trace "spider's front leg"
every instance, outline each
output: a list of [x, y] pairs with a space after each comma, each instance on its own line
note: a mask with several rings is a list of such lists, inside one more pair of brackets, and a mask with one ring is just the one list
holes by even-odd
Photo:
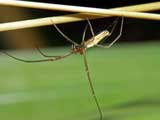
[[52, 18], [51, 21], [56, 30], [63, 36], [66, 40], [75, 45], [78, 45], [78, 43], [77, 43], [71, 39], [61, 31], [55, 23], [54, 22]]

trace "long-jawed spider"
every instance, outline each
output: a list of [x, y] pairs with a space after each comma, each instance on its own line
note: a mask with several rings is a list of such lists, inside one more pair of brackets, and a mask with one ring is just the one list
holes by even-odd
[[[119, 39], [122, 34], [122, 32], [124, 19], [122, 16], [121, 23], [121, 24], [118, 36], [108, 45], [104, 46], [99, 44], [103, 39], [108, 37], [111, 36], [118, 22], [118, 19], [117, 19], [112, 23], [112, 27], [111, 31], [105, 30], [102, 31], [96, 35], [95, 35], [91, 24], [88, 18], [86, 19], [87, 21], [87, 25], [86, 25], [83, 33], [82, 40], [81, 44], [79, 44], [74, 41], [64, 34], [57, 26], [51, 18], [51, 21], [52, 23], [56, 29], [68, 42], [72, 43], [72, 47], [70, 52], [64, 55], [58, 56], [49, 56], [45, 54], [37, 47], [37, 49], [42, 56], [45, 57], [46, 57], [46, 59], [34, 60], [26, 60], [19, 58], [16, 57], [9, 54], [8, 52], [4, 51], [4, 53], [10, 57], [11, 57], [19, 61], [30, 63], [50, 61], [54, 61], [62, 59], [67, 57], [73, 54], [77, 54], [78, 53], [83, 56], [85, 68], [86, 73], [88, 81], [89, 81], [89, 85], [91, 90], [91, 93], [97, 107], [99, 114], [99, 119], [102, 120], [103, 118], [103, 116], [102, 111], [100, 106], [93, 86], [92, 81], [89, 70], [88, 63], [86, 57], [86, 51], [87, 49], [95, 46], [105, 48], [109, 48]], [[92, 37], [86, 40], [85, 41], [85, 37], [88, 26], [89, 26], [92, 36]]]

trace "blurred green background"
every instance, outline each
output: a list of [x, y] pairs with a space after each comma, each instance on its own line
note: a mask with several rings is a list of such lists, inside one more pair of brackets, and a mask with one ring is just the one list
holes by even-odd
[[[92, 98], [84, 69], [84, 63], [81, 55], [74, 55], [68, 58], [54, 62], [37, 63], [29, 64], [14, 60], [3, 54], [0, 54], [0, 112], [1, 119], [6, 120], [42, 120], [46, 119], [63, 120], [67, 119], [74, 120], [97, 120], [99, 116], [96, 107]], [[91, 74], [97, 95], [104, 114], [104, 120], [159, 120], [160, 118], [159, 111], [160, 113], [160, 89], [159, 85], [160, 75], [159, 73], [160, 69], [160, 52], [159, 43], [143, 43], [139, 44], [117, 44], [110, 49], [104, 49], [96, 48], [87, 50], [87, 56]], [[10, 53], [15, 55], [15, 56], [27, 59], [32, 59], [41, 58], [37, 52], [32, 50], [30, 51], [10, 51]], [[71, 48], [65, 47], [61, 48], [51, 49], [41, 49], [46, 53], [50, 55], [54, 55], [66, 53]]]

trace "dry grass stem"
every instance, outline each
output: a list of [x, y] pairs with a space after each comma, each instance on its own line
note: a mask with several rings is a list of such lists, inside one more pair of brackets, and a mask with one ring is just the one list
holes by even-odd
[[[68, 11], [81, 12], [83, 11], [78, 11], [80, 10], [78, 9], [82, 7], [66, 5], [52, 4], [48, 3], [32, 2], [23, 1], [9, 0], [1, 0], [0, 3], [0, 5], [16, 6], [19, 7], [34, 8], [38, 9], [51, 10], [55, 10]], [[136, 9], [140, 9], [140, 10], [137, 11], [140, 11], [141, 9], [142, 11], [146, 11], [147, 8], [147, 11], [158, 10], [160, 10], [160, 2], [153, 2], [151, 3], [147, 3], [140, 6], [139, 5], [135, 5], [135, 6], [131, 8], [135, 10]], [[84, 7], [83, 7], [84, 8], [85, 8], [86, 11], [87, 7]], [[145, 10], [143, 10], [142, 9], [143, 9]]]
[[[2, 5], [6, 5], [22, 7], [36, 8], [43, 9], [54, 10], [63, 11], [74, 12], [89, 13], [94, 14], [101, 15], [105, 17], [107, 15], [118, 16], [122, 16], [131, 18], [148, 19], [156, 20], [160, 20], [160, 15], [155, 14], [151, 14], [135, 12], [121, 11], [105, 9], [97, 8], [86, 7], [76, 6], [69, 5], [53, 4], [46, 3], [34, 2], [20, 1], [10, 0], [6, 0], [4, 1], [0, 1], [1, 6]], [[158, 7], [158, 3], [160, 3], [159, 1], [157, 4]]]
[[[28, 20], [13, 22], [8, 23], [4, 23], [0, 24], [0, 31], [14, 30], [17, 29], [29, 28], [43, 26], [50, 25], [52, 24], [50, 20], [53, 19], [54, 23], [57, 24], [72, 22], [84, 20], [85, 20], [87, 16], [89, 19], [93, 19], [105, 17], [110, 17], [113, 15], [104, 14], [86, 13], [76, 13], [78, 14], [73, 14], [61, 16], [53, 17], [49, 17], [37, 19]], [[140, 11], [142, 12], [147, 11], [151, 11], [160, 9], [160, 2], [152, 2], [154, 3], [149, 3], [137, 5], [134, 5], [125, 7], [113, 8], [108, 11], [120, 12], [124, 13], [124, 11], [137, 11], [135, 12], [126, 12], [131, 14], [128, 16], [132, 16], [132, 13], [136, 13]], [[138, 15], [144, 14], [143, 15], [147, 16], [148, 19], [160, 20], [160, 15], [156, 14], [146, 13], [138, 13]], [[6, 2], [7, 0], [5, 1], [0, 1], [0, 4], [7, 5], [17, 6], [19, 5], [14, 3], [23, 3], [23, 1], [17, 1], [9, 0], [11, 2]], [[45, 5], [47, 4], [48, 6], [48, 3], [37, 3], [33, 2], [37, 5], [37, 4], [41, 4], [41, 6]], [[37, 6], [29, 6], [31, 7], [38, 8]], [[24, 2], [27, 3], [34, 3], [32, 2]], [[42, 8], [45, 9], [49, 9], [50, 7], [46, 8]], [[24, 6], [22, 7], [27, 7], [27, 4], [26, 6], [22, 5]], [[92, 9], [97, 9], [95, 8], [89, 8]], [[73, 6], [71, 7], [75, 7], [77, 6]], [[49, 4], [50, 6], [51, 5], [53, 4]], [[84, 7], [84, 8], [88, 9], [85, 7]], [[141, 18], [143, 18], [142, 15]], [[153, 18], [157, 17], [156, 18], [156, 19]], [[100, 10], [102, 10], [101, 8]]]

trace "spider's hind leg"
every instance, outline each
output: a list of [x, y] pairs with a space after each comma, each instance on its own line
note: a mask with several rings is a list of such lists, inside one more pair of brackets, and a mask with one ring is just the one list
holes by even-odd
[[[98, 44], [95, 46], [99, 47], [104, 48], [109, 48], [121, 37], [123, 29], [124, 20], [123, 16], [121, 19], [121, 23], [120, 30], [118, 35], [110, 44], [105, 46], [106, 45], [102, 45]], [[118, 22], [116, 20], [115, 23], [112, 24], [114, 24], [109, 35], [110, 36], [111, 36]]]

